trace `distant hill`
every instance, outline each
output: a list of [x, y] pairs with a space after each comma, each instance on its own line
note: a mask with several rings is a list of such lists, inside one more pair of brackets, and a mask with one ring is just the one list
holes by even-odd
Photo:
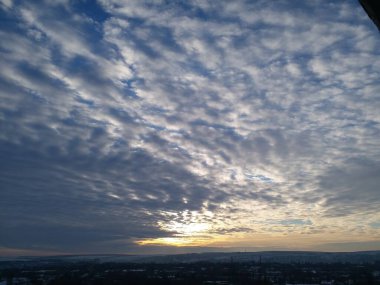
[[183, 263], [206, 262], [224, 263], [229, 262], [239, 263], [240, 262], [257, 262], [300, 263], [334, 263], [338, 262], [345, 263], [367, 263], [380, 262], [380, 251], [343, 252], [318, 252], [296, 251], [265, 251], [263, 252], [219, 252], [166, 255], [119, 255], [115, 254], [107, 255], [81, 255], [38, 257], [1, 258], [0, 261], [8, 261], [28, 263], [44, 263], [67, 262], [96, 262], [101, 263], [114, 262], [123, 263], [121, 262], [144, 263]]
[[281, 251], [269, 251], [265, 252], [237, 252], [227, 253], [223, 252], [209, 253], [203, 253], [183, 254], [159, 256], [136, 257], [135, 262], [145, 262], [168, 263], [180, 263], [203, 262], [260, 262], [297, 263], [333, 263], [337, 262], [358, 263], [362, 263], [380, 261], [380, 251], [350, 252], [341, 253], [319, 252]]

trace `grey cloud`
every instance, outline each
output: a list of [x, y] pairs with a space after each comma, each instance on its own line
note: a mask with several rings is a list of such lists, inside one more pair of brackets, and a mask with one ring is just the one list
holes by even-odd
[[[157, 222], [166, 218], [156, 213], [162, 211], [201, 210], [204, 201], [212, 199], [210, 189], [205, 189], [206, 181], [200, 181], [190, 173], [166, 162], [157, 160], [143, 151], [133, 150], [124, 158], [112, 157], [97, 159], [95, 153], [91, 156], [84, 156], [72, 149], [69, 156], [54, 152], [40, 153], [36, 150], [36, 146], [30, 145], [32, 150], [27, 151], [13, 145], [2, 145], [1, 170], [4, 175], [1, 181], [2, 195], [2, 224], [8, 233], [2, 237], [6, 246], [23, 247], [22, 239], [13, 239], [10, 245], [7, 237], [14, 235], [21, 235], [30, 228], [30, 243], [48, 244], [57, 249], [64, 240], [74, 243], [75, 237], [81, 237], [81, 243], [89, 242], [93, 232], [100, 233], [91, 238], [96, 240], [113, 239], [114, 235], [125, 238], [141, 238], [164, 235], [163, 231], [157, 228]], [[184, 205], [183, 198], [187, 198], [188, 203]], [[41, 223], [45, 224], [40, 230]]]
[[377, 212], [380, 201], [379, 189], [378, 188], [380, 181], [379, 175], [380, 167], [379, 162], [366, 158], [352, 158], [345, 161], [342, 165], [329, 167], [326, 173], [319, 178], [320, 186], [323, 190], [322, 194], [325, 199], [326, 210], [328, 215], [339, 216], [352, 214], [358, 211], [365, 212]]

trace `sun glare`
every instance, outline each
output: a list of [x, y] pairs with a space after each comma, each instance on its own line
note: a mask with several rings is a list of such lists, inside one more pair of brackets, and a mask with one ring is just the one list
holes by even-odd
[[158, 245], [177, 246], [179, 247], [184, 246], [201, 246], [207, 243], [203, 240], [195, 238], [187, 237], [165, 237], [163, 238], [157, 238], [138, 241], [137, 244], [142, 245]]
[[209, 227], [209, 225], [205, 223], [190, 223], [190, 224], [175, 222], [173, 222], [168, 225], [162, 227], [166, 228], [168, 230], [178, 232], [180, 235], [185, 236], [189, 236], [196, 235], [200, 233], [206, 232]]
[[[142, 245], [159, 245], [182, 246], [197, 246], [204, 245], [211, 241], [212, 237], [209, 232], [211, 225], [205, 222], [201, 222], [204, 216], [197, 212], [193, 212], [185, 211], [177, 215], [176, 213], [175, 216], [181, 216], [181, 222], [177, 221], [165, 222], [159, 222], [158, 224], [159, 228], [165, 231], [172, 233], [171, 236], [160, 238], [146, 239], [138, 241], [137, 240], [137, 244]], [[173, 213], [168, 213], [168, 215], [173, 215]]]

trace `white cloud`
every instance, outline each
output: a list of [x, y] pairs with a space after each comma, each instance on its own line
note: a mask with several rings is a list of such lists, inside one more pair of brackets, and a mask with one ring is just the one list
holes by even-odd
[[0, 3], [1, 7], [5, 9], [9, 9], [13, 7], [13, 0], [1, 0]]

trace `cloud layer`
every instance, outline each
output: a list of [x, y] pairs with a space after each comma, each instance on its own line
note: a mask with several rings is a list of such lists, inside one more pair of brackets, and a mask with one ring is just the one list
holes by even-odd
[[225, 246], [291, 246], [295, 237], [304, 249], [318, 243], [372, 242], [380, 239], [378, 208], [380, 204], [380, 114], [380, 42], [377, 31], [358, 3], [351, 1], [328, 3], [324, 1], [185, 1], [70, 1], [1, 1], [0, 62], [0, 183], [1, 228], [0, 244], [3, 248], [66, 252], [138, 252], [137, 244], [163, 244]]

